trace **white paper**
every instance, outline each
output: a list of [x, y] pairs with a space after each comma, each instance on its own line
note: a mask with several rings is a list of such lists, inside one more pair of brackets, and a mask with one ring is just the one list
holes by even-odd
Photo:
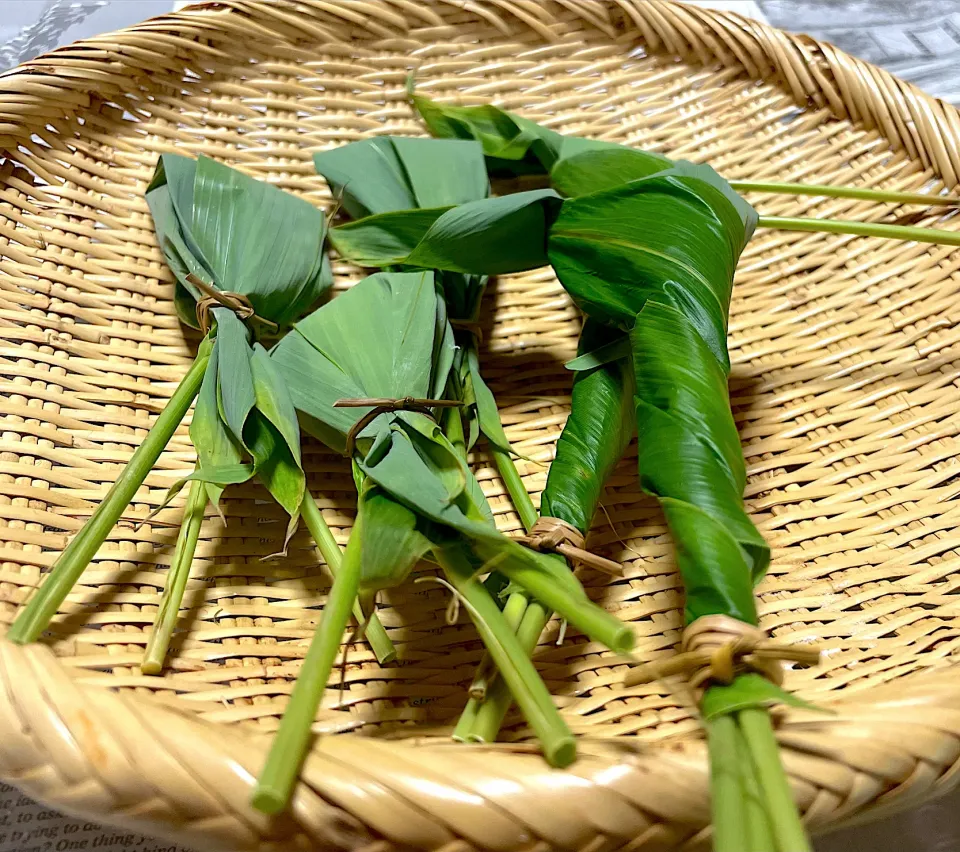
[[190, 852], [181, 847], [134, 832], [100, 826], [96, 823], [76, 820], [38, 804], [12, 786], [0, 782], [0, 852], [120, 852], [125, 849], [134, 852]]

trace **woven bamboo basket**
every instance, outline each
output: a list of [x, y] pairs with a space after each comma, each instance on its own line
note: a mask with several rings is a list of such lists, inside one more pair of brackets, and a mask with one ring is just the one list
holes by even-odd
[[[104, 492], [182, 374], [198, 339], [179, 325], [142, 192], [160, 151], [207, 153], [323, 205], [331, 200], [310, 159], [313, 151], [372, 134], [421, 134], [402, 93], [410, 69], [426, 94], [467, 103], [494, 101], [563, 131], [605, 138], [713, 164], [724, 176], [935, 190], [959, 183], [960, 117], [953, 108], [832, 47], [728, 14], [656, 1], [587, 2], [355, 0], [276, 3], [235, 1], [204, 5], [56, 51], [0, 77], [0, 598], [6, 623]], [[692, 703], [679, 684], [621, 687], [625, 664], [571, 631], [559, 647], [555, 622], [538, 653], [537, 664], [581, 740], [581, 759], [566, 773], [546, 768], [514, 715], [497, 747], [455, 746], [446, 739], [482, 647], [469, 623], [446, 624], [447, 595], [438, 585], [409, 585], [383, 601], [382, 617], [400, 651], [400, 663], [380, 669], [364, 645], [352, 646], [317, 718], [317, 738], [288, 815], [271, 820], [250, 809], [248, 798], [329, 588], [306, 536], [297, 536], [286, 560], [267, 561], [284, 527], [279, 512], [255, 486], [228, 491], [226, 524], [207, 518], [167, 676], [147, 678], [137, 668], [172, 552], [179, 508], [142, 523], [173, 479], [194, 466], [185, 426], [61, 612], [46, 644], [23, 648], [0, 641], [0, 776], [59, 809], [214, 850], [664, 850], [697, 848], [709, 842], [706, 752]], [[851, 237], [760, 231], [741, 260], [731, 321], [733, 402], [751, 475], [747, 503], [776, 556], [759, 593], [763, 626], [782, 641], [818, 641], [826, 651], [821, 667], [789, 673], [787, 686], [824, 710], [780, 713], [777, 730], [797, 799], [813, 830], [878, 809], [914, 803], [952, 785], [960, 756], [960, 597], [958, 438], [960, 427], [960, 254], [950, 249]], [[538, 494], [568, 407], [569, 375], [561, 366], [574, 350], [580, 319], [551, 274], [540, 272], [497, 281], [487, 302], [484, 362], [532, 494]], [[681, 625], [682, 591], [656, 504], [640, 495], [632, 454], [608, 484], [591, 547], [626, 564], [623, 579], [583, 574], [590, 595], [636, 626], [639, 656], [656, 660], [674, 652]], [[313, 488], [340, 541], [347, 540], [355, 497], [346, 464], [314, 443], [304, 454]], [[758, 199], [763, 212], [879, 220], [891, 209], [864, 202]], [[474, 459], [502, 530], [520, 530], [488, 458]], [[358, 272], [341, 264], [340, 285]]]

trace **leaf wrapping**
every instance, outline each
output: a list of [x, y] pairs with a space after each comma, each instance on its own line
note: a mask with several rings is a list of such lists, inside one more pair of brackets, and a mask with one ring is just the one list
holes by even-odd
[[[146, 194], [163, 253], [176, 279], [175, 302], [182, 322], [197, 327], [197, 302], [205, 295], [196, 283], [198, 279], [214, 291], [233, 292], [248, 300], [258, 319], [281, 327], [304, 312], [331, 283], [330, 266], [322, 251], [326, 230], [323, 212], [299, 198], [203, 156], [196, 160], [172, 154], [163, 154]], [[205, 482], [208, 498], [217, 506], [224, 487], [256, 474], [291, 517], [287, 538], [294, 530], [305, 490], [305, 479], [300, 460], [299, 428], [293, 403], [262, 346], [253, 339], [252, 328], [231, 309], [213, 305], [213, 352], [202, 385], [190, 435], [198, 451], [199, 468], [193, 478]]]
[[[433, 272], [404, 272], [371, 275], [304, 320], [270, 352], [272, 360], [290, 388], [295, 405], [305, 414], [304, 427], [342, 451], [347, 433], [370, 409], [332, 407], [341, 398], [426, 398], [429, 390], [439, 385], [438, 367], [450, 371], [453, 340], [443, 329], [447, 327], [443, 300], [436, 291]], [[574, 622], [606, 630], [610, 645], [622, 649], [629, 646], [632, 636], [617, 621], [592, 604], [566, 567], [500, 534], [490, 522], [490, 515], [471, 471], [435, 421], [420, 412], [400, 410], [380, 413], [358, 433], [354, 461], [367, 480], [417, 515], [417, 527], [435, 544], [441, 529], [464, 540], [480, 565], [493, 561], [506, 575], [523, 573], [548, 595], [558, 594]], [[380, 579], [393, 583], [391, 571]]]
[[[624, 357], [576, 374], [572, 392], [571, 411], [557, 444], [555, 458], [550, 467], [544, 492], [541, 498], [541, 513], [545, 516], [556, 517], [573, 525], [586, 535], [600, 501], [604, 484], [636, 432], [634, 409], [634, 383], [631, 358]], [[611, 330], [588, 318], [581, 335], [580, 350], [589, 350], [601, 340], [610, 338]]]
[[[420, 208], [443, 208], [488, 198], [490, 190], [481, 146], [472, 141], [375, 137], [314, 155], [314, 163], [354, 219]], [[477, 335], [466, 327], [455, 333], [458, 346], [454, 367], [469, 438], [467, 446], [472, 447], [481, 431], [497, 448], [509, 449], [495, 401], [480, 372]], [[382, 219], [346, 232], [348, 243], [340, 243], [341, 252], [362, 263], [365, 255], [406, 253], [410, 266], [410, 244], [422, 238], [415, 233], [408, 242], [389, 231], [390, 219]], [[451, 318], [475, 324], [488, 277], [447, 271], [436, 275]]]

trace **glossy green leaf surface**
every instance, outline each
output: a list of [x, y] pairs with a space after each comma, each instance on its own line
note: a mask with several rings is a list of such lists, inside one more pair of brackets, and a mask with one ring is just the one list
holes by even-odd
[[218, 354], [218, 402], [221, 415], [226, 426], [238, 442], [243, 443], [243, 431], [247, 419], [256, 404], [256, 393], [251, 362], [252, 354], [250, 331], [232, 311], [225, 309], [217, 309], [213, 311], [217, 323], [216, 334]]
[[[297, 408], [306, 415], [303, 426], [342, 450], [347, 431], [369, 408], [333, 408], [333, 402], [344, 397], [422, 398], [437, 383], [434, 374], [443, 352], [438, 352], [435, 337], [448, 338], [437, 321], [437, 312], [446, 311], [431, 272], [373, 274], [301, 322], [271, 351], [271, 358], [290, 390]], [[360, 434], [354, 458], [365, 477], [418, 516], [418, 523], [434, 523], [464, 539], [481, 565], [493, 560], [498, 570], [512, 578], [522, 575], [555, 608], [594, 637], [621, 651], [632, 643], [632, 632], [591, 602], [566, 567], [501, 535], [489, 522], [489, 510], [461, 454], [432, 419], [417, 411], [392, 411], [378, 415]], [[390, 535], [404, 534], [404, 526], [390, 513]], [[389, 580], [393, 575], [388, 571], [379, 581]]]
[[[448, 333], [444, 306], [436, 291], [432, 272], [410, 272], [406, 273], [382, 273], [370, 276], [303, 320], [271, 352], [272, 361], [288, 387], [295, 407], [329, 430], [318, 436], [342, 452], [346, 433], [370, 409], [366, 408], [336, 408], [333, 404], [340, 399], [375, 398], [434, 398], [435, 389], [446, 384], [446, 375], [439, 375], [452, 364], [453, 338]], [[371, 440], [397, 418], [420, 416], [405, 411], [377, 417], [361, 434], [360, 438]]]
[[401, 211], [372, 216], [334, 228], [330, 234], [330, 241], [341, 255], [362, 266], [375, 267], [410, 266], [479, 275], [507, 274], [546, 265], [546, 233], [562, 199], [553, 190], [535, 190], [502, 197], [485, 199], [456, 207]]
[[551, 185], [562, 195], [569, 197], [587, 195], [615, 188], [629, 181], [651, 176], [669, 169], [674, 163], [666, 157], [618, 145], [611, 145], [603, 148], [587, 147], [583, 150], [574, 152], [568, 145], [568, 155], [556, 164], [550, 174]]
[[[379, 137], [350, 144], [314, 155], [315, 166], [354, 219], [408, 209], [445, 207], [486, 199], [490, 190], [481, 145], [471, 141], [392, 137]], [[487, 438], [503, 448], [506, 444], [495, 401], [479, 372], [476, 335], [466, 328], [458, 331], [458, 387], [464, 394], [465, 410], [472, 446], [482, 427]], [[445, 271], [435, 274], [451, 319], [475, 322], [487, 280], [486, 276]], [[368, 231], [377, 236], [376, 251], [392, 253], [409, 251], [403, 237], [394, 245], [392, 231]]]
[[563, 285], [586, 313], [605, 323], [629, 329], [648, 298], [673, 305], [687, 316], [720, 362], [727, 366], [726, 341], [727, 316], [735, 264], [746, 238], [739, 211], [710, 182], [683, 174], [666, 173], [632, 181], [615, 188], [565, 201], [549, 235], [549, 257]]
[[450, 139], [475, 140], [481, 144], [491, 173], [504, 172], [516, 173], [549, 172], [559, 156], [563, 139], [561, 135], [526, 119], [491, 105], [464, 107], [439, 103], [415, 93], [412, 97], [413, 104], [433, 136]]
[[[200, 468], [210, 469], [238, 465], [242, 458], [242, 449], [221, 418], [218, 403], [219, 363], [219, 341], [214, 339], [210, 360], [205, 372], [190, 427], [190, 437], [197, 451]], [[207, 483], [206, 490], [209, 501], [217, 508], [224, 488], [214, 483]]]
[[361, 593], [366, 594], [395, 586], [403, 582], [417, 563], [430, 549], [432, 543], [418, 528], [418, 519], [415, 513], [376, 485], [362, 492], [361, 500], [365, 514], [365, 523], [361, 533]]
[[582, 353], [564, 364], [565, 368], [574, 372], [590, 370], [630, 356], [631, 350], [630, 342], [628, 334], [612, 332], [608, 340], [601, 340], [595, 349], [585, 351], [582, 339], [578, 350]]
[[[305, 311], [331, 283], [330, 266], [322, 251], [326, 228], [323, 212], [295, 196], [203, 156], [195, 159], [164, 153], [146, 194], [161, 247], [176, 280], [175, 301], [181, 321], [197, 326], [196, 302], [204, 294], [196, 283], [198, 279], [213, 290], [236, 292], [247, 298], [260, 318], [281, 326]], [[257, 476], [291, 516], [290, 533], [295, 525], [304, 491], [296, 410], [265, 351], [253, 340], [258, 327], [255, 320], [242, 321], [230, 308], [214, 306], [209, 314], [213, 324], [213, 352], [201, 388], [190, 434], [199, 455], [198, 477], [207, 483], [207, 495], [216, 506], [225, 485], [234, 483], [248, 469]]]
[[[630, 357], [625, 357], [578, 373], [573, 385], [570, 415], [558, 440], [555, 458], [550, 467], [545, 488], [541, 500], [541, 513], [568, 522], [586, 534], [600, 501], [604, 484], [635, 433], [634, 408], [634, 383]], [[581, 335], [580, 350], [589, 350], [614, 336], [623, 337], [622, 332], [617, 332], [588, 319]]]
[[639, 465], [642, 488], [659, 499], [673, 535], [679, 567], [687, 590], [686, 611], [688, 622], [707, 614], [727, 614], [753, 625], [757, 619], [752, 585], [762, 576], [769, 562], [769, 548], [745, 513], [742, 502], [745, 473], [739, 438], [729, 405], [725, 371], [690, 320], [674, 306], [651, 301], [642, 309], [631, 332], [636, 380], [636, 413], [639, 438]]
[[[488, 173], [496, 177], [538, 174], [550, 175], [554, 188], [567, 195], [553, 176], [565, 161], [586, 151], [605, 151], [622, 149], [620, 145], [606, 141], [563, 135], [523, 117], [491, 105], [465, 107], [439, 103], [414, 93], [412, 98], [413, 104], [430, 131], [437, 138], [474, 140], [480, 143], [487, 161]], [[652, 170], [660, 170], [671, 162], [660, 155], [642, 153], [653, 163]]]
[[[441, 207], [483, 200], [490, 194], [482, 147], [474, 141], [377, 137], [314, 155], [315, 166], [354, 218], [419, 208]], [[496, 446], [508, 451], [508, 443], [499, 418], [496, 402], [479, 370], [476, 334], [464, 328], [458, 332], [457, 386], [467, 422], [468, 447], [472, 447], [481, 431]], [[437, 270], [435, 280], [439, 283], [451, 318], [472, 322], [476, 320], [487, 276]], [[397, 218], [387, 218], [367, 225], [374, 228], [365, 232], [373, 241], [363, 249], [339, 246], [345, 254], [406, 254], [410, 266], [411, 246], [423, 239], [416, 229], [409, 238], [401, 221], [399, 231], [390, 230]], [[361, 235], [363, 228], [345, 233]], [[353, 257], [361, 264], [367, 258]]]

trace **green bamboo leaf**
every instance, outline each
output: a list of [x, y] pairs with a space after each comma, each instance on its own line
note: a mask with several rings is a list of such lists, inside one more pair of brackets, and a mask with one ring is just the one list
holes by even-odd
[[[541, 514], [567, 521], [586, 534], [600, 501], [604, 485], [636, 431], [634, 415], [634, 382], [630, 358], [623, 358], [577, 373], [572, 390], [571, 411], [557, 444], [556, 455], [549, 469], [547, 481], [541, 500]], [[590, 349], [609, 337], [611, 331], [588, 318], [581, 335], [580, 349]]]
[[374, 215], [333, 228], [330, 232], [330, 243], [339, 255], [363, 267], [395, 267], [405, 265], [408, 257], [416, 248], [439, 218], [454, 208], [444, 207], [424, 210], [418, 209], [397, 211]]
[[756, 624], [753, 584], [766, 572], [770, 550], [747, 516], [741, 503], [745, 474], [738, 433], [728, 404], [726, 372], [688, 318], [674, 307], [650, 301], [641, 312], [631, 333], [635, 361], [637, 429], [640, 437], [638, 462], [643, 490], [659, 498], [677, 547], [677, 559], [687, 592], [687, 620], [710, 614], [726, 614]]
[[217, 308], [213, 312], [217, 325], [219, 411], [223, 420], [237, 442], [245, 446], [244, 427], [250, 413], [256, 405], [256, 394], [251, 363], [252, 353], [249, 330], [231, 310]]
[[392, 137], [391, 140], [411, 187], [415, 202], [414, 207], [429, 208], [456, 205], [481, 199], [489, 195], [489, 184], [481, 146], [473, 141], [469, 141]]
[[[452, 338], [445, 333], [446, 325], [442, 326], [443, 346], [436, 348], [438, 298], [431, 272], [377, 274], [371, 276], [299, 323], [270, 353], [274, 364], [289, 389], [295, 407], [308, 416], [312, 432], [320, 423], [321, 439], [342, 452], [344, 434], [370, 409], [333, 407], [338, 399], [428, 397], [446, 376], [434, 377], [434, 368], [452, 362]], [[360, 433], [372, 440], [390, 418], [383, 414]]]
[[431, 542], [418, 528], [418, 518], [414, 512], [394, 499], [379, 487], [374, 487], [363, 490], [361, 500], [365, 519], [362, 531], [361, 546], [361, 595], [367, 595], [385, 588], [391, 588], [403, 582], [417, 563], [431, 549]]
[[[450, 376], [456, 357], [458, 348], [455, 335], [448, 316], [448, 308], [444, 298], [439, 298], [436, 305], [433, 358], [432, 363], [432, 378], [430, 394], [430, 398], [435, 399], [442, 398]], [[440, 288], [436, 287], [439, 296], [442, 292]], [[436, 273], [433, 280], [437, 281]]]
[[515, 174], [548, 173], [559, 156], [564, 137], [529, 120], [489, 105], [462, 107], [439, 103], [414, 93], [411, 100], [433, 136], [450, 139], [455, 138], [479, 141], [487, 158], [490, 174], [507, 172]]
[[254, 459], [254, 467], [257, 477], [290, 517], [284, 541], [283, 552], [296, 529], [306, 486], [304, 472], [299, 463], [299, 452], [295, 458], [282, 434], [259, 409], [255, 409], [248, 418], [244, 430], [245, 441]]
[[589, 147], [574, 153], [573, 148], [568, 148], [568, 155], [556, 164], [550, 175], [551, 184], [562, 196], [575, 197], [613, 189], [627, 182], [654, 175], [670, 169], [674, 162], [663, 156], [617, 145], [612, 145], [602, 148]]
[[[372, 458], [373, 452], [358, 461], [360, 467], [368, 477], [398, 499], [432, 520], [442, 522], [466, 519], [461, 498], [466, 487], [467, 471], [454, 449], [438, 429], [429, 438], [423, 432], [430, 432], [434, 424], [422, 414], [404, 414], [397, 416], [394, 428], [390, 428], [388, 449]], [[412, 428], [403, 428], [399, 422], [402, 415], [404, 424]], [[418, 430], [418, 421], [423, 422]]]
[[[587, 351], [564, 364], [565, 368], [574, 372], [592, 370], [596, 368], [613, 362], [630, 355], [631, 350], [629, 337], [623, 333], [619, 333], [611, 329], [608, 335], [614, 339], [606, 340], [591, 351]], [[579, 348], [583, 349], [583, 337]]]
[[[684, 160], [680, 160], [673, 163], [670, 170], [671, 173], [687, 178], [692, 182], [699, 181], [713, 188], [726, 200], [735, 211], [740, 220], [740, 231], [732, 226], [728, 228], [730, 235], [736, 234], [739, 239], [735, 243], [735, 252], [738, 257], [752, 236], [759, 222], [759, 216], [756, 210], [741, 196], [711, 167], [701, 164], [694, 164]], [[715, 196], [701, 189], [705, 203], [717, 206]]]
[[[147, 198], [159, 243], [168, 264], [175, 278], [174, 304], [181, 322], [193, 328], [200, 327], [196, 315], [196, 303], [202, 294], [190, 283], [190, 277], [197, 277], [208, 283], [212, 281], [212, 272], [205, 266], [198, 250], [187, 244], [187, 234], [180, 228], [181, 216], [177, 206], [178, 199], [173, 190], [187, 181], [185, 176], [176, 177], [179, 172], [186, 172], [191, 186], [196, 161], [175, 156], [166, 164], [162, 156], [158, 163], [156, 174], [148, 189]], [[167, 170], [173, 173], [174, 179], [168, 181]]]
[[[316, 168], [326, 179], [349, 213], [356, 219], [373, 215], [418, 209], [440, 209], [486, 198], [490, 191], [481, 146], [471, 141], [426, 139], [398, 137], [378, 137], [357, 142], [315, 155]], [[483, 276], [441, 273], [437, 278], [452, 316], [464, 320], [474, 320], [486, 281]], [[386, 243], [378, 249], [379, 253], [407, 253], [408, 237], [394, 235], [390, 229], [395, 222], [385, 220], [382, 224]]]
[[462, 456], [446, 437], [438, 424], [428, 418], [412, 414], [404, 414], [397, 418], [395, 429], [402, 429], [430, 470], [432, 475], [442, 482], [448, 495], [448, 502], [453, 502], [464, 493], [470, 475], [469, 470], [464, 463]]
[[649, 298], [671, 305], [688, 317], [722, 365], [729, 367], [726, 345], [727, 316], [735, 264], [744, 240], [744, 227], [738, 211], [721, 192], [704, 181], [681, 174], [666, 173], [636, 180], [610, 190], [565, 201], [550, 233], [548, 255], [563, 285], [586, 313], [604, 323], [628, 329]]
[[[190, 437], [197, 451], [199, 462], [199, 467], [209, 469], [240, 464], [242, 457], [242, 450], [221, 419], [218, 403], [219, 365], [219, 344], [215, 338], [210, 359], [202, 382], [190, 428]], [[224, 489], [213, 483], [207, 483], [206, 492], [209, 500], [219, 511], [219, 501]]]
[[305, 476], [302, 466], [299, 428], [295, 408], [285, 383], [264, 348], [256, 343], [251, 352], [250, 363], [257, 405], [244, 424], [244, 441], [254, 459], [257, 475], [260, 480], [290, 516], [284, 548], [295, 530], [306, 488]]
[[[314, 156], [315, 164], [354, 218], [415, 208], [435, 208], [481, 200], [490, 194], [481, 145], [473, 141], [379, 137], [347, 145]], [[494, 398], [479, 372], [475, 335], [466, 330], [459, 333], [460, 349], [468, 353], [458, 366], [458, 379], [462, 378], [456, 398], [464, 400], [470, 435], [468, 446], [472, 447], [482, 429], [489, 440], [505, 452], [509, 451]], [[457, 319], [471, 321], [475, 320], [486, 281], [486, 277], [441, 271], [436, 276], [448, 310]], [[435, 339], [440, 352], [454, 352], [448, 341], [439, 333]], [[445, 312], [437, 311], [437, 321], [452, 336]], [[449, 365], [441, 362], [436, 374], [441, 377], [449, 372]], [[398, 249], [388, 241], [380, 248], [394, 254]], [[431, 396], [436, 398], [444, 389], [436, 384]], [[401, 238], [401, 252], [406, 250]]]
[[314, 164], [317, 172], [325, 178], [333, 195], [351, 217], [356, 218], [393, 210], [403, 210], [419, 206], [390, 137], [375, 137], [314, 154]]
[[446, 209], [414, 210], [381, 214], [337, 227], [331, 231], [330, 241], [341, 255], [361, 265], [370, 267], [411, 266], [480, 275], [508, 274], [546, 265], [546, 233], [561, 201], [553, 190], [536, 190], [503, 197], [485, 199]]
[[329, 183], [334, 194], [354, 219], [380, 213], [417, 208], [431, 208], [455, 205], [485, 197], [490, 192], [481, 147], [474, 142], [400, 137], [377, 137], [356, 142], [313, 155], [316, 169]]
[[[304, 429], [319, 421], [343, 436], [368, 409], [331, 408], [344, 384], [353, 384], [363, 395], [390, 398], [420, 397], [433, 383], [437, 310], [443, 310], [430, 273], [387, 273], [369, 277], [304, 320], [270, 353], [300, 410], [305, 410]], [[379, 415], [361, 433], [353, 458], [368, 480], [426, 521], [463, 540], [482, 565], [492, 560], [507, 577], [518, 579], [585, 632], [620, 652], [632, 645], [632, 631], [589, 601], [576, 579], [562, 562], [531, 550], [500, 534], [493, 525], [462, 458], [434, 421], [417, 411], [390, 411]], [[421, 315], [421, 301], [429, 308]]]
[[192, 212], [192, 235], [207, 261], [220, 288], [242, 293], [248, 297], [259, 315], [281, 324], [301, 314], [318, 297], [325, 224], [323, 212], [302, 200], [262, 181], [258, 181], [207, 157], [200, 157], [197, 162]]
[[287, 387], [263, 346], [258, 343], [253, 346], [253, 353], [250, 362], [255, 393], [257, 411], [261, 413], [275, 428], [286, 444], [291, 457], [299, 466], [301, 462], [301, 445], [296, 410]]
[[149, 518], [154, 516], [167, 507], [170, 503], [189, 482], [199, 481], [211, 486], [217, 487], [221, 492], [227, 485], [240, 484], [246, 482], [256, 473], [253, 464], [232, 464], [211, 468], [199, 468], [189, 475], [178, 480], [169, 488], [160, 504], [150, 513]]
[[705, 693], [700, 705], [701, 714], [708, 721], [749, 708], [764, 708], [782, 704], [826, 713], [830, 711], [806, 701], [784, 690], [760, 674], [748, 672], [737, 676], [731, 685], [714, 685]]
[[474, 345], [466, 350], [465, 358], [471, 391], [476, 408], [478, 425], [480, 430], [491, 444], [506, 453], [512, 453], [509, 441], [504, 431], [495, 397], [485, 382], [480, 371], [478, 353]]
[[480, 424], [477, 403], [470, 366], [466, 357], [466, 349], [477, 344], [471, 334], [469, 341], [463, 346], [458, 347], [451, 373], [451, 383], [448, 393], [449, 398], [461, 400], [463, 404], [461, 411], [463, 426], [465, 430], [464, 439], [465, 451], [473, 448], [480, 435]]
[[538, 174], [550, 175], [552, 185], [563, 195], [583, 194], [565, 191], [564, 180], [573, 180], [573, 174], [559, 172], [568, 160], [588, 151], [608, 152], [631, 151], [648, 161], [647, 175], [668, 167], [672, 162], [663, 156], [625, 148], [616, 143], [559, 134], [530, 120], [491, 105], [464, 107], [442, 104], [414, 93], [412, 102], [433, 135], [442, 138], [472, 139], [480, 143], [486, 156], [489, 174], [499, 176]]
[[195, 310], [189, 304], [202, 296], [186, 278], [191, 273], [219, 290], [237, 292], [249, 298], [259, 316], [281, 325], [300, 315], [330, 284], [329, 266], [325, 264], [322, 249], [326, 230], [324, 213], [303, 200], [206, 157], [195, 160], [172, 154], [163, 154], [146, 194], [164, 254], [179, 283], [177, 310], [184, 322], [196, 326]]

